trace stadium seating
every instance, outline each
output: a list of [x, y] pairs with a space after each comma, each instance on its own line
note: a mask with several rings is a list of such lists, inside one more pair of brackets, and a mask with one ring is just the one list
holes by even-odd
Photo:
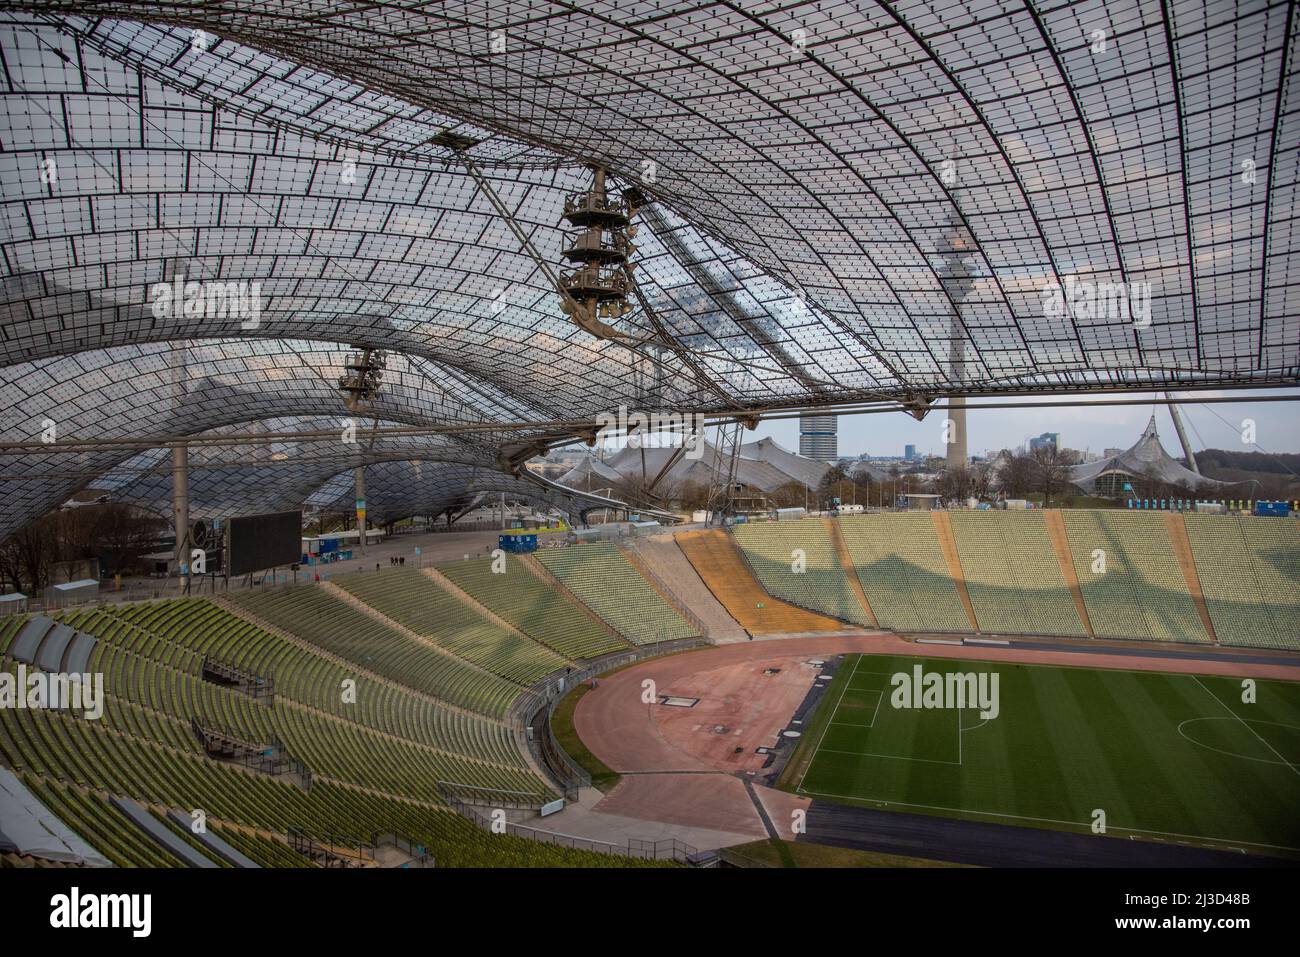
[[[1210, 642], [1176, 558], [1162, 516], [1106, 510], [1065, 510], [1063, 514], [1076, 573], [1095, 635], [1104, 638], [1125, 638], [1167, 641]], [[1104, 572], [1093, 572], [1099, 548], [1104, 554]]]
[[[71, 827], [118, 864], [149, 866], [172, 864], [159, 849], [138, 838], [129, 823], [114, 819], [102, 800], [105, 793], [129, 795], [142, 802], [168, 807], [200, 808], [215, 822], [235, 823], [264, 832], [267, 838], [285, 834], [293, 826], [368, 842], [376, 833], [397, 832], [426, 847], [439, 866], [613, 866], [644, 862], [557, 847], [507, 835], [491, 835], [449, 809], [400, 795], [388, 795], [328, 781], [314, 784], [310, 790], [134, 736], [114, 732], [96, 722], [80, 720], [60, 711], [0, 710], [0, 754], [18, 770], [25, 783], [50, 804]], [[101, 783], [85, 781], [85, 768], [96, 768]]]
[[492, 752], [475, 746], [475, 741], [449, 736], [433, 744], [415, 742], [324, 714], [281, 695], [274, 708], [248, 697], [108, 642], [94, 661], [94, 670], [104, 673], [108, 698], [102, 724], [117, 731], [159, 742], [175, 749], [200, 754], [203, 750], [190, 728], [190, 718], [252, 742], [282, 741], [290, 756], [305, 763], [314, 773], [365, 786], [437, 801], [439, 781], [532, 794], [544, 800], [549, 790], [523, 763], [517, 751], [502, 748]]
[[554, 589], [541, 581], [515, 558], [507, 555], [504, 574], [493, 574], [491, 559], [476, 559], [440, 566], [439, 571], [482, 605], [523, 632], [571, 659], [591, 658], [629, 648], [628, 644], [585, 614]]
[[[489, 719], [446, 708], [392, 684], [374, 679], [271, 634], [208, 601], [197, 599], [181, 599], [144, 605], [111, 606], [102, 611], [74, 613], [100, 616], [86, 626], [134, 650], [156, 651], [160, 660], [196, 675], [204, 653], [259, 675], [274, 675], [276, 695], [351, 722], [415, 742], [500, 763], [521, 762], [509, 731]], [[126, 617], [148, 624], [164, 640], [141, 644], [138, 635], [151, 636], [112, 616]], [[356, 703], [344, 704], [339, 690], [344, 680], [356, 681]], [[190, 662], [177, 667], [176, 661]]]
[[67, 786], [31, 773], [19, 775], [27, 787], [47, 808], [115, 865], [125, 867], [180, 867], [182, 863], [168, 852], [152, 842], [101, 794], [73, 786]]
[[1296, 521], [1276, 518], [1243, 516], [1239, 520], [1260, 588], [1262, 602], [1268, 607], [1282, 648], [1300, 649], [1300, 528]]
[[[394, 686], [355, 674], [350, 668], [269, 633], [206, 600], [180, 600], [74, 611], [61, 616], [69, 626], [92, 629], [102, 637], [92, 653], [91, 670], [105, 674], [106, 696], [103, 720], [89, 721], [70, 712], [6, 709], [0, 715], [0, 756], [65, 822], [121, 866], [176, 866], [179, 862], [105, 800], [110, 795], [126, 795], [143, 804], [167, 827], [160, 808], [200, 808], [230, 844], [264, 866], [309, 866], [283, 842], [292, 826], [366, 842], [377, 832], [397, 832], [426, 847], [438, 866], [618, 866], [629, 861], [485, 832], [441, 804], [441, 787], [458, 785], [506, 792], [514, 798], [542, 801], [554, 796], [514, 748], [507, 728], [489, 720], [449, 709]], [[192, 716], [254, 741], [276, 741], [314, 772], [309, 790], [296, 778], [273, 777], [210, 758], [188, 725]], [[199, 670], [206, 653], [275, 679], [274, 703], [201, 679]], [[357, 705], [339, 705], [342, 677], [358, 678]]]
[[789, 634], [815, 632], [840, 631], [844, 627], [842, 622], [771, 596], [754, 578], [733, 537], [725, 529], [713, 528], [679, 532], [674, 537], [674, 541], [711, 593], [741, 627], [752, 634]]
[[1083, 637], [1087, 635], [1045, 526], [1042, 511], [1022, 511], [952, 512], [950, 518], [969, 595], [981, 632], [997, 633], [1065, 635]]
[[[774, 523], [749, 523], [733, 526], [733, 534], [760, 583], [772, 594], [793, 603], [847, 622], [869, 626], [870, 619], [851, 588], [828, 530], [820, 520], [809, 519]], [[795, 572], [795, 550], [803, 550], [803, 571]]]
[[1295, 522], [1287, 519], [1188, 514], [1184, 519], [1203, 592], [1218, 640], [1223, 644], [1282, 649], [1300, 649], [1300, 635], [1297, 631], [1296, 598], [1297, 543]]
[[6, 654], [10, 644], [27, 620], [26, 616], [13, 615], [0, 618], [0, 655]]
[[845, 515], [837, 520], [863, 590], [881, 626], [899, 631], [970, 632], [971, 625], [947, 566], [929, 513]]
[[636, 644], [695, 637], [696, 629], [672, 608], [619, 552], [616, 546], [606, 541], [568, 547], [542, 550], [536, 554], [543, 566], [620, 634]]
[[317, 586], [292, 586], [261, 592], [247, 592], [234, 599], [234, 604], [299, 638], [366, 669], [447, 702], [495, 717], [501, 717], [521, 691], [518, 685], [471, 667], [462, 660], [409, 638]]
[[488, 620], [417, 569], [400, 569], [335, 577], [333, 583], [412, 631], [433, 641], [451, 653], [521, 685], [528, 685], [565, 668], [569, 662], [537, 642], [511, 632]]

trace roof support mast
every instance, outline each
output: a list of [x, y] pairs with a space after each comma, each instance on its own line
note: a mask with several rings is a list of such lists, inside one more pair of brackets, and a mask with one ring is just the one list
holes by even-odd
[[1189, 469], [1197, 475], [1201, 474], [1192, 448], [1184, 427], [1177, 404], [1172, 401], [1173, 397], [1171, 393], [1166, 392], [1166, 398], [1171, 400], [1168, 407], [1177, 435], [1186, 457]]

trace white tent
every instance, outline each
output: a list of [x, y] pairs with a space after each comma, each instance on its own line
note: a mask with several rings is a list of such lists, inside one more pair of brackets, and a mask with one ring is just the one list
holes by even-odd
[[1089, 494], [1108, 484], [1105, 477], [1112, 476], [1111, 481], [1122, 482], [1131, 479], [1142, 479], [1152, 474], [1168, 485], [1184, 483], [1193, 490], [1205, 485], [1220, 486], [1226, 484], [1200, 475], [1188, 469], [1168, 455], [1160, 444], [1154, 414], [1142, 435], [1132, 447], [1108, 458], [1071, 467], [1069, 474], [1070, 481], [1084, 493]]

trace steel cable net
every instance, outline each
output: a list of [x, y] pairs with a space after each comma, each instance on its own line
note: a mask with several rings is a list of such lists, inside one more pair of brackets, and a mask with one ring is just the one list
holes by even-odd
[[[240, 340], [268, 350], [220, 360], [254, 392], [303, 377], [289, 343], [338, 352], [355, 343], [407, 356], [443, 387], [399, 421], [439, 422], [451, 416], [444, 389], [480, 417], [511, 421], [590, 417], [624, 403], [703, 410], [1036, 390], [1294, 384], [1300, 371], [1300, 322], [1291, 280], [1300, 123], [1290, 97], [1295, 71], [1295, 3], [963, 3], [555, 3], [42, 3], [0, 4], [0, 180], [0, 364], [4, 365], [3, 436], [34, 435], [50, 394], [77, 410], [64, 434], [130, 434], [133, 412], [119, 396], [133, 368], [179, 343]], [[565, 319], [553, 287], [485, 197], [450, 143], [465, 149], [546, 261], [560, 263], [563, 198], [587, 187], [591, 161], [653, 201], [639, 221], [636, 281], [664, 332], [639, 308], [618, 325], [657, 342], [651, 352], [593, 338]], [[154, 312], [149, 290], [175, 278], [260, 285], [259, 321]], [[317, 415], [336, 409], [337, 396], [312, 384], [276, 415]], [[66, 494], [54, 479], [13, 487], [24, 508]], [[953, 295], [945, 257], [955, 236], [968, 250], [961, 296]], [[265, 407], [225, 423], [269, 419]]]

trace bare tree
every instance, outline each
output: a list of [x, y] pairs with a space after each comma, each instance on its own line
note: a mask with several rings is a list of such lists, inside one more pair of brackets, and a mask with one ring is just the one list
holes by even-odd
[[1029, 455], [1031, 461], [1036, 488], [1044, 493], [1044, 505], [1050, 504], [1053, 492], [1064, 488], [1068, 483], [1069, 458], [1053, 445], [1043, 445], [1032, 450]]
[[1000, 471], [998, 483], [1007, 497], [1018, 498], [1023, 496], [1034, 488], [1036, 477], [1034, 463], [1028, 454], [1018, 451], [1005, 453], [1004, 463]]

